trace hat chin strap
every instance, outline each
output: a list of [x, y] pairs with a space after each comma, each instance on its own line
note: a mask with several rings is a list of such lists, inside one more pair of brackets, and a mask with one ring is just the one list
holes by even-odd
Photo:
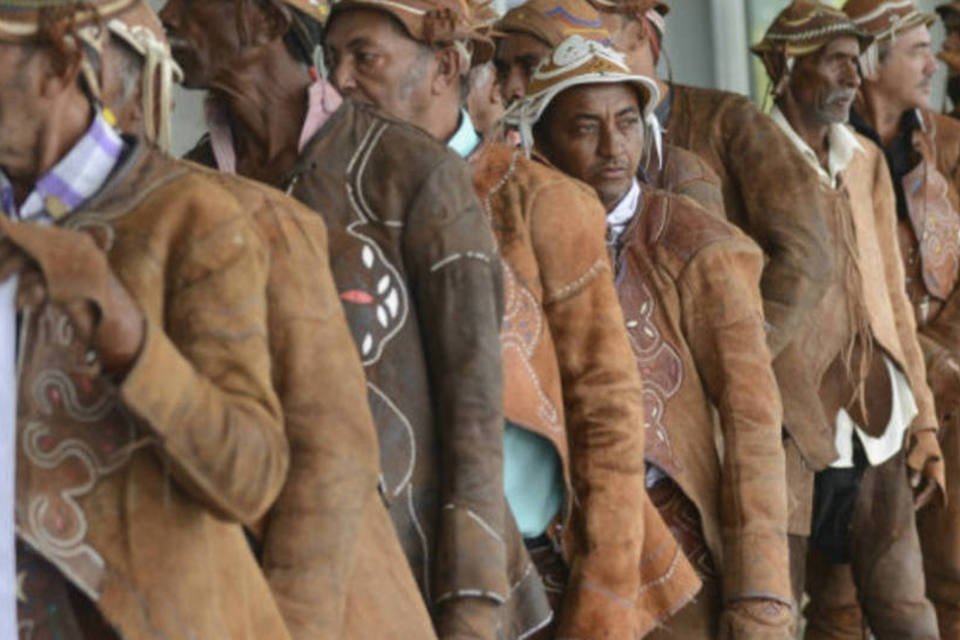
[[173, 58], [166, 44], [155, 36], [152, 31], [141, 25], [131, 27], [118, 19], [111, 19], [108, 24], [109, 31], [135, 50], [144, 60], [142, 76], [142, 108], [147, 139], [165, 151], [170, 149], [171, 141], [172, 84], [182, 80], [182, 71]]

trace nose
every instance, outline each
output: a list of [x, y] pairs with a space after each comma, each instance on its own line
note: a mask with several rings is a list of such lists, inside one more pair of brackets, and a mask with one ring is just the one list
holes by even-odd
[[352, 66], [346, 61], [345, 57], [341, 57], [331, 63], [330, 68], [331, 78], [336, 89], [343, 94], [348, 94], [357, 87]]
[[625, 146], [625, 138], [616, 125], [605, 125], [601, 125], [598, 148], [598, 155], [605, 158], [615, 158], [623, 154]]
[[846, 87], [855, 88], [859, 88], [861, 81], [856, 59], [852, 59], [844, 66], [841, 79], [842, 85]]

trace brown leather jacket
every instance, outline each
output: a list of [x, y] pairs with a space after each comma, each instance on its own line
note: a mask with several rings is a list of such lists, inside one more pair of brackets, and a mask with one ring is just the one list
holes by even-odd
[[789, 343], [801, 321], [819, 300], [828, 286], [832, 265], [823, 203], [810, 196], [816, 191], [812, 172], [806, 171], [802, 157], [776, 125], [743, 96], [723, 91], [672, 84], [670, 88], [669, 113], [664, 124], [665, 141], [698, 154], [717, 174], [721, 180], [725, 215], [758, 243], [768, 258], [761, 282], [770, 351], [774, 358]]
[[[787, 511], [780, 399], [765, 340], [759, 282], [764, 260], [757, 246], [730, 224], [711, 215], [688, 200], [645, 187], [638, 212], [617, 242], [616, 284], [637, 364], [643, 373], [646, 410], [646, 459], [670, 476], [698, 508], [707, 545], [721, 577], [724, 602], [761, 597], [792, 604], [786, 534]], [[722, 445], [714, 437], [719, 427]]]
[[[871, 362], [878, 364], [880, 350], [886, 353], [905, 374], [913, 391], [919, 412], [912, 424], [913, 433], [937, 429], [932, 396], [926, 381], [923, 357], [917, 340], [914, 314], [903, 287], [904, 272], [897, 242], [897, 226], [894, 193], [884, 156], [874, 143], [858, 135], [862, 151], [858, 151], [840, 176], [842, 188], [834, 189], [822, 184], [818, 187], [832, 204], [830, 219], [835, 270], [826, 294], [801, 327], [796, 339], [773, 366], [781, 384], [785, 425], [802, 453], [808, 469], [820, 470], [837, 458], [833, 441], [834, 407], [822, 402], [824, 378], [841, 353], [861, 336], [869, 334], [875, 354]], [[803, 534], [809, 530], [809, 501], [799, 500], [791, 515], [791, 532]], [[866, 383], [867, 402], [871, 391], [884, 392], [882, 388]], [[858, 384], [854, 369], [852, 385]], [[804, 491], [812, 492], [811, 484]]]
[[270, 252], [267, 286], [268, 329], [273, 384], [280, 401], [290, 452], [290, 468], [282, 491], [258, 529], [263, 569], [292, 638], [313, 640], [382, 637], [418, 639], [434, 637], [431, 623], [379, 493], [379, 461], [376, 431], [366, 401], [366, 381], [330, 271], [326, 229], [320, 215], [274, 189], [242, 178], [220, 174], [219, 180], [243, 203], [264, 202], [251, 210], [257, 230]]
[[[119, 386], [91, 366], [85, 346], [76, 340], [66, 315], [51, 303], [21, 318], [24, 338], [19, 383], [17, 471], [17, 524], [20, 537], [87, 595], [124, 639], [185, 638], [287, 638], [284, 623], [240, 527], [261, 517], [282, 487], [289, 462], [280, 406], [272, 386], [268, 333], [269, 250], [248, 212], [268, 206], [264, 198], [239, 199], [224, 181], [137, 145], [96, 197], [62, 220], [62, 227], [89, 232], [106, 252], [109, 265], [146, 315], [145, 343], [132, 368]], [[66, 269], [47, 245], [32, 254], [46, 275], [48, 287], [97, 292], [97, 250], [92, 248], [86, 261]], [[24, 232], [39, 235], [54, 230], [23, 225]], [[30, 574], [24, 578], [28, 602], [32, 599]]]
[[662, 191], [690, 197], [710, 213], [722, 219], [725, 219], [722, 186], [719, 177], [702, 158], [695, 153], [671, 144], [663, 144], [662, 163], [651, 163], [641, 170], [640, 181]]
[[[561, 460], [567, 487], [565, 510], [552, 532], [571, 568], [557, 635], [564, 637], [641, 637], [692, 598], [700, 586], [697, 577], [647, 498], [643, 484], [642, 390], [612, 283], [605, 244], [603, 210], [592, 189], [504, 144], [490, 143], [471, 157], [475, 188], [492, 223], [505, 264], [507, 300], [503, 331], [506, 418], [530, 429], [552, 442]], [[624, 608], [623, 601], [636, 603], [634, 609]]]
[[502, 631], [507, 638], [519, 636], [548, 615], [544, 594], [506, 509], [502, 478], [502, 376], [499, 329], [502, 312], [502, 277], [494, 239], [473, 193], [464, 162], [416, 128], [381, 116], [370, 108], [347, 100], [307, 145], [295, 171], [292, 195], [321, 213], [327, 222], [334, 279], [367, 374], [369, 397], [381, 444], [382, 489], [401, 543], [434, 618], [474, 598], [505, 604]]

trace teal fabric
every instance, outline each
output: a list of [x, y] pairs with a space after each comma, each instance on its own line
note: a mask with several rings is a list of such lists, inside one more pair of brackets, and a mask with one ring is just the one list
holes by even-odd
[[542, 535], [562, 507], [564, 487], [560, 460], [551, 442], [535, 433], [507, 421], [505, 429], [503, 450], [505, 495], [520, 531], [525, 538], [534, 538]]
[[[503, 453], [505, 495], [521, 533], [526, 538], [534, 538], [543, 534], [552, 520], [560, 511], [563, 501], [564, 485], [560, 460], [551, 442], [531, 431], [507, 421], [504, 434]], [[465, 159], [479, 146], [481, 141], [467, 112], [463, 109], [458, 129], [448, 142], [448, 147]]]
[[457, 130], [447, 143], [448, 147], [463, 158], [467, 158], [479, 146], [481, 139], [474, 127], [472, 120], [466, 110], [461, 110], [460, 124]]

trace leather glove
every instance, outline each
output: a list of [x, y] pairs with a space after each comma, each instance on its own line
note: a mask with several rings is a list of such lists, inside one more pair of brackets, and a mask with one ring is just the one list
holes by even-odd
[[102, 368], [109, 374], [123, 374], [130, 368], [139, 352], [145, 336], [144, 316], [133, 299], [109, 268], [106, 256], [87, 234], [56, 227], [12, 222], [0, 215], [0, 282], [15, 274], [19, 274], [18, 303], [21, 309], [36, 308], [48, 301], [60, 307], [70, 318], [78, 338], [93, 349]]
[[752, 598], [733, 601], [728, 604], [722, 613], [720, 623], [719, 640], [793, 640], [795, 632], [795, 622], [793, 608], [777, 600]]
[[442, 640], [492, 640], [498, 637], [498, 632], [500, 627], [501, 605], [494, 601], [487, 598], [473, 597], [459, 597], [441, 603], [435, 621], [438, 637]]
[[945, 472], [943, 459], [937, 436], [936, 429], [923, 429], [910, 434], [906, 461], [910, 483], [915, 495], [914, 500], [916, 509], [920, 509], [931, 501], [935, 495], [939, 495], [941, 500], [945, 500]]

